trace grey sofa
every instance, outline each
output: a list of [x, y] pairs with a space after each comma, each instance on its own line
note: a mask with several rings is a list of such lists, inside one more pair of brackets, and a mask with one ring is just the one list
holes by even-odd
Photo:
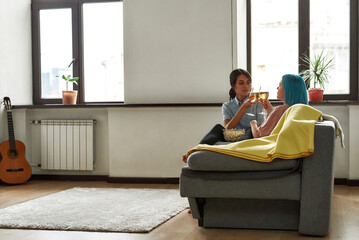
[[190, 155], [188, 159], [188, 166], [183, 167], [180, 179], [180, 193], [182, 197], [187, 197], [193, 217], [198, 219], [199, 225], [208, 228], [235, 228], [296, 230], [302, 234], [320, 236], [325, 236], [328, 232], [329, 226], [333, 181], [334, 122], [329, 121], [315, 123], [315, 150], [313, 154], [302, 159], [276, 159], [270, 163], [262, 163], [230, 156], [209, 151], [199, 151]]

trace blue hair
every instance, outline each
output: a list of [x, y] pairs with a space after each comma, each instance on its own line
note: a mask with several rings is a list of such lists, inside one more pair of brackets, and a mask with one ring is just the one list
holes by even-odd
[[301, 76], [292, 74], [287, 74], [282, 77], [282, 83], [284, 90], [284, 94], [285, 104], [287, 104], [291, 106], [295, 104], [300, 103], [308, 105], [308, 101], [307, 90], [305, 83]]

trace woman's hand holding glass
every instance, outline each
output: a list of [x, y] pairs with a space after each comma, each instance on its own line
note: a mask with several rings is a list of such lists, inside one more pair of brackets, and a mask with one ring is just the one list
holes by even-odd
[[265, 100], [267, 100], [269, 96], [269, 92], [259, 92], [258, 94], [259, 96], [259, 100], [263, 103], [267, 101]]
[[259, 97], [259, 92], [251, 92], [249, 97], [251, 100], [251, 101], [253, 104], [259, 101], [260, 99], [259, 100], [260, 95]]
[[262, 103], [264, 108], [267, 112], [266, 112], [263, 110], [258, 114], [262, 115], [264, 121], [265, 119], [266, 121], [267, 113], [270, 113], [272, 110], [272, 106], [268, 100], [269, 94], [269, 92], [258, 92], [259, 101]]
[[248, 98], [245, 103], [246, 108], [251, 108], [249, 112], [248, 114], [247, 112], [248, 115], [255, 116], [255, 110], [250, 107], [254, 106], [252, 105], [258, 102], [259, 100], [259, 96], [257, 92], [253, 92], [253, 91], [252, 89], [251, 93], [250, 93]]

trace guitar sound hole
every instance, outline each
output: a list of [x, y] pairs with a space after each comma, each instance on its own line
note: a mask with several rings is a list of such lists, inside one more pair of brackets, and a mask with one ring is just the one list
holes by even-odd
[[18, 168], [20, 169], [6, 169], [7, 172], [21, 172], [25, 170], [22, 168]]
[[12, 150], [8, 152], [10, 153], [9, 154], [10, 158], [16, 158], [18, 154], [16, 150]]

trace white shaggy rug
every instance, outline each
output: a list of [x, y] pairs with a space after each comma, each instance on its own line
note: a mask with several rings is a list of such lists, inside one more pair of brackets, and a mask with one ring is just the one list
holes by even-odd
[[185, 209], [188, 203], [186, 198], [181, 198], [178, 190], [168, 189], [129, 189], [107, 188], [73, 188], [68, 190], [49, 195], [5, 208], [0, 210], [0, 228], [40, 229], [63, 230], [90, 231], [132, 232], [149, 232], [154, 228]]

